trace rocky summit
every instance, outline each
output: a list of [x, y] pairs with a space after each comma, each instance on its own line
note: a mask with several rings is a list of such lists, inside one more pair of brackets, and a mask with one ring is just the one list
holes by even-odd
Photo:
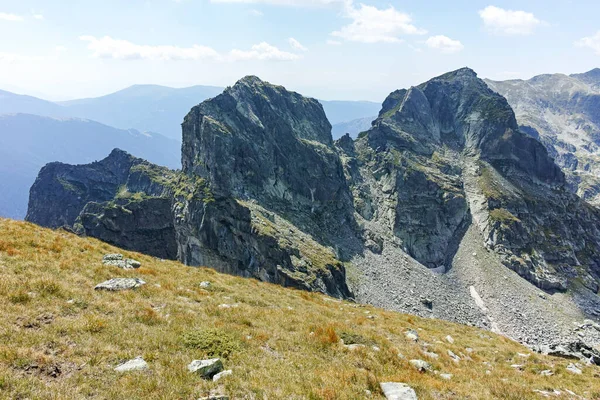
[[591, 345], [600, 344], [600, 332], [581, 323], [586, 317], [600, 317], [600, 264], [600, 212], [569, 190], [569, 182], [545, 146], [523, 130], [508, 101], [492, 89], [471, 70], [465, 67], [414, 87], [390, 93], [372, 127], [354, 140], [348, 135], [333, 142], [329, 123], [319, 102], [250, 76], [192, 109], [183, 121], [182, 171], [170, 171], [116, 150], [100, 162], [79, 166], [52, 163], [43, 168], [31, 191], [27, 220], [49, 227], [66, 226], [79, 234], [93, 236], [117, 246], [196, 266], [207, 265], [219, 271], [365, 302], [392, 309], [484, 327], [532, 345], [582, 340]]

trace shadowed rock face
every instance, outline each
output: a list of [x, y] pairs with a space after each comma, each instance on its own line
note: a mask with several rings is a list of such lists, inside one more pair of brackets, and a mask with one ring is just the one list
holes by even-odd
[[[128, 248], [150, 252], [164, 242], [165, 256], [177, 258], [190, 265], [208, 265], [226, 272], [343, 297], [352, 296], [346, 284], [344, 263], [365, 252], [380, 253], [387, 246], [399, 247], [426, 267], [447, 270], [468, 228], [474, 225], [483, 236], [487, 248], [498, 255], [504, 264], [543, 289], [562, 290], [575, 280], [597, 291], [599, 250], [598, 212], [565, 189], [565, 177], [540, 142], [520, 131], [513, 111], [504, 98], [493, 91], [467, 67], [438, 77], [421, 85], [389, 94], [373, 127], [354, 141], [347, 135], [333, 143], [330, 126], [318, 102], [249, 76], [219, 95], [193, 108], [183, 121], [182, 172], [167, 171], [114, 151], [106, 160], [85, 166], [48, 165], [41, 173], [32, 190], [29, 219], [47, 226], [72, 225], [79, 231]], [[44, 211], [44, 199], [52, 199]]]

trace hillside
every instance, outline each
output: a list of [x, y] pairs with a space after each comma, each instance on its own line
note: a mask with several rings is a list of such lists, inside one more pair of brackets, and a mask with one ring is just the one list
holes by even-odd
[[[7, 219], [0, 219], [0, 274], [0, 307], [3, 317], [0, 321], [0, 399], [126, 398], [131, 399], [198, 398], [216, 390], [232, 398], [307, 399], [354, 399], [368, 397], [381, 400], [380, 382], [403, 382], [415, 389], [419, 399], [523, 399], [545, 398], [538, 391], [560, 391], [562, 398], [600, 398], [600, 367], [580, 365], [582, 374], [571, 373], [565, 368], [576, 361], [532, 354], [528, 349], [506, 338], [476, 328], [392, 312], [247, 279], [220, 274], [208, 268], [194, 268], [115, 248], [102, 242]], [[225, 369], [234, 372], [215, 383], [188, 372], [185, 368], [192, 360], [221, 355]], [[117, 292], [94, 291], [94, 285], [114, 277], [138, 277], [147, 283], [136, 290]], [[122, 253], [141, 262], [141, 268], [129, 271], [101, 264], [106, 253]], [[122, 362], [140, 356], [149, 364], [149, 370], [125, 373], [113, 371]], [[432, 365], [432, 371], [418, 372], [409, 360], [424, 359]], [[352, 350], [339, 342], [342, 337], [347, 343], [365, 344]], [[416, 343], [404, 334], [410, 330], [419, 335]], [[449, 350], [461, 359], [453, 362]], [[200, 282], [211, 282], [203, 289]], [[553, 375], [540, 374], [548, 369]]]
[[157, 134], [144, 133], [134, 130], [121, 130], [88, 120], [64, 118], [60, 119], [25, 114], [0, 115], [0, 216], [22, 219], [26, 215], [29, 190], [42, 166], [49, 162], [56, 161], [79, 164], [91, 162], [102, 158], [116, 146], [120, 147], [138, 156], [159, 164], [174, 168], [180, 168], [180, 147], [178, 142]]

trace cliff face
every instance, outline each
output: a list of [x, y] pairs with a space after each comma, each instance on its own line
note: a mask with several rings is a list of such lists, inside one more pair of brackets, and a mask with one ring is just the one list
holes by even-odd
[[354, 145], [354, 156], [344, 147], [347, 174], [353, 186], [356, 210], [364, 220], [373, 222], [391, 231], [405, 251], [427, 267], [446, 271], [469, 224], [475, 224], [484, 236], [486, 246], [497, 253], [505, 265], [540, 287], [551, 290], [566, 290], [569, 279], [577, 277], [596, 292], [600, 269], [595, 259], [600, 255], [597, 240], [599, 232], [596, 223], [600, 217], [597, 212], [566, 191], [564, 175], [549, 156], [543, 145], [520, 131], [513, 112], [505, 99], [491, 90], [470, 69], [462, 69], [436, 78], [417, 87], [394, 92], [386, 100], [373, 128], [361, 136]]
[[31, 192], [29, 220], [48, 226], [73, 225], [78, 231], [123, 246], [167, 258], [177, 258], [189, 265], [209, 265], [221, 271], [342, 297], [352, 296], [346, 282], [346, 267], [359, 268], [362, 261], [374, 258], [402, 271], [395, 257], [407, 255], [435, 272], [448, 272], [461, 261], [455, 258], [467, 235], [479, 235], [491, 255], [541, 289], [561, 291], [579, 283], [596, 293], [600, 276], [599, 213], [566, 189], [565, 177], [542, 144], [521, 130], [507, 100], [492, 90], [467, 67], [433, 79], [421, 85], [390, 93], [372, 127], [355, 141], [347, 135], [333, 143], [330, 125], [319, 102], [249, 76], [219, 95], [193, 108], [183, 121], [182, 172], [164, 170], [117, 151], [101, 162], [83, 166], [51, 164], [43, 169]]
[[490, 88], [505, 96], [515, 111], [518, 122], [524, 131], [533, 137], [538, 138], [546, 147], [550, 155], [566, 174], [569, 189], [592, 204], [596, 205], [600, 204], [600, 163], [600, 69], [596, 69], [583, 74], [566, 75], [558, 74], [537, 76], [529, 80], [486, 81]]

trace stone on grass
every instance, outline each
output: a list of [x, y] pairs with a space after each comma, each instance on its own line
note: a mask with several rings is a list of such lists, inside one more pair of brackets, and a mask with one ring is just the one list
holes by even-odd
[[418, 333], [414, 330], [408, 330], [405, 334], [408, 339], [413, 341], [416, 342], [417, 342], [419, 338]]
[[459, 362], [461, 360], [459, 356], [458, 356], [450, 350], [447, 350], [447, 353], [451, 358], [454, 362]]
[[445, 380], [452, 380], [450, 379], [454, 376], [452, 374], [444, 373], [439, 375], [441, 376], [440, 377]]
[[387, 400], [418, 400], [417, 396], [414, 390], [409, 386], [403, 383], [389, 382], [384, 382], [379, 384]]
[[344, 348], [350, 351], [355, 351], [366, 348], [367, 347], [363, 344], [352, 344], [348, 345], [344, 345]]
[[134, 359], [133, 359], [121, 364], [114, 369], [115, 371], [120, 372], [125, 372], [142, 370], [146, 370], [148, 369], [148, 365], [142, 357], [138, 357]]
[[454, 339], [449, 335], [447, 335], [445, 339], [445, 340], [451, 344], [454, 344]]
[[414, 359], [409, 361], [411, 365], [413, 365], [418, 371], [423, 372], [430, 371], [432, 368], [431, 364], [423, 360], [420, 360]]
[[222, 362], [218, 357], [213, 359], [197, 360], [192, 361], [188, 366], [188, 370], [193, 373], [195, 373], [206, 379], [214, 378], [212, 377], [223, 370], [223, 366]]
[[201, 282], [199, 286], [202, 288], [207, 288], [211, 287], [211, 282], [206, 281], [202, 281], [204, 282]]
[[223, 371], [218, 373], [213, 376], [213, 381], [215, 382], [219, 380], [224, 377], [232, 375], [233, 371], [231, 370], [225, 370]]
[[97, 290], [118, 291], [132, 289], [137, 288], [147, 283], [138, 278], [114, 278], [107, 281], [100, 283], [93, 289]]
[[439, 357], [440, 356], [436, 353], [432, 352], [423, 351], [423, 354], [427, 357], [433, 359], [438, 359]]
[[540, 372], [540, 375], [545, 376], [550, 376], [554, 375], [554, 372], [550, 370], [544, 370]]
[[141, 263], [137, 261], [132, 259], [124, 258], [122, 254], [108, 254], [103, 257], [103, 261], [102, 261], [104, 265], [115, 266], [124, 269], [136, 269], [141, 267]]
[[576, 364], [570, 363], [566, 368], [566, 370], [572, 373], [577, 374], [582, 374], [582, 370], [575, 365]]

